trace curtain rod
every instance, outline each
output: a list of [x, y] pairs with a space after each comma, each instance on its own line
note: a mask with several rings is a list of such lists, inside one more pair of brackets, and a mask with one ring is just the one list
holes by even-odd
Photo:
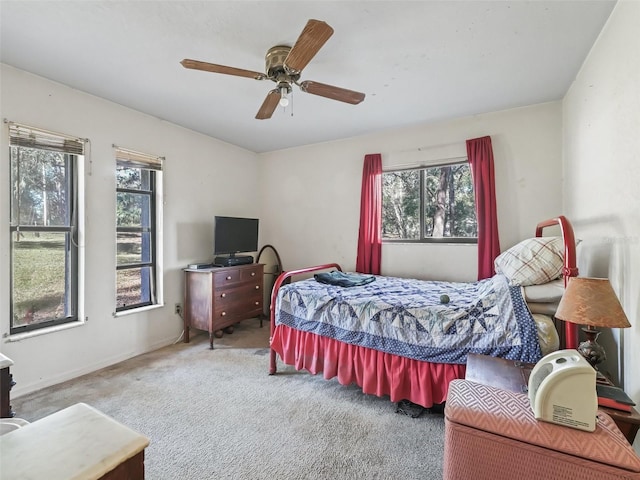
[[464, 161], [467, 161], [468, 157], [466, 156], [458, 156], [454, 157], [438, 158], [436, 162], [432, 164], [418, 163], [411, 163], [395, 164], [385, 165], [383, 170], [386, 171], [409, 170], [423, 168], [435, 168], [450, 165]]
[[466, 140], [461, 142], [455, 142], [439, 144], [436, 145], [422, 146], [409, 149], [390, 152], [388, 153], [391, 154], [417, 152], [425, 151], [442, 148], [447, 147], [457, 147], [461, 145], [466, 145]]

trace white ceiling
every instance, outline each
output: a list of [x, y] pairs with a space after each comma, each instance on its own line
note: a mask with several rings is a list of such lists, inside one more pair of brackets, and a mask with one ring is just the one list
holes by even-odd
[[[562, 99], [616, 3], [608, 0], [505, 1], [57, 1], [0, 1], [2, 62], [259, 153], [360, 135], [372, 132]], [[293, 108], [277, 109], [270, 121], [253, 119], [268, 91], [275, 86], [271, 82], [184, 69], [178, 62], [187, 58], [264, 72], [264, 55], [270, 46], [293, 44], [309, 18], [324, 20], [336, 31], [303, 72], [300, 80], [313, 80], [366, 93], [365, 101], [354, 106], [293, 90]]]

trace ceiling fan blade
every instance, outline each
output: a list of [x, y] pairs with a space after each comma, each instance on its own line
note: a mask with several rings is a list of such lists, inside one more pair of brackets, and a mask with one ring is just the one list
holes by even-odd
[[271, 118], [275, 110], [279, 103], [280, 98], [280, 94], [277, 88], [273, 90], [269, 91], [255, 118], [258, 119], [267, 119]]
[[333, 28], [326, 23], [318, 20], [310, 19], [307, 23], [300, 35], [288, 54], [284, 62], [284, 66], [290, 73], [297, 74], [307, 65], [331, 36], [334, 32]]
[[350, 90], [334, 86], [312, 81], [304, 81], [299, 85], [302, 91], [308, 93], [343, 102], [355, 105], [361, 103], [365, 99], [365, 94], [360, 92]]
[[258, 72], [241, 69], [227, 66], [214, 64], [190, 59], [185, 59], [180, 62], [185, 68], [211, 72], [216, 73], [238, 76], [257, 79], [255, 80], [263, 80], [267, 78], [265, 74]]

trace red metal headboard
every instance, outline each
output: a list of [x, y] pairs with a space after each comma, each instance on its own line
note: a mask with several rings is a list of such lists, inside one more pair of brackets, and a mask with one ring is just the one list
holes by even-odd
[[[573, 229], [566, 217], [562, 216], [540, 222], [536, 228], [536, 237], [541, 237], [543, 228], [552, 226], [559, 225], [564, 244], [564, 263], [563, 272], [565, 288], [570, 277], [574, 277], [578, 275], [578, 271], [576, 259], [576, 244]], [[565, 322], [565, 348], [570, 349], [576, 349], [578, 346], [578, 325], [570, 322]]]

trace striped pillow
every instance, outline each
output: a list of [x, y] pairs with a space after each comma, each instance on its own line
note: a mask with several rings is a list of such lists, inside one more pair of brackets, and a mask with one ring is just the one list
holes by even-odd
[[562, 237], [535, 237], [523, 241], [502, 253], [496, 258], [494, 264], [496, 272], [505, 275], [509, 280], [510, 285], [518, 285], [522, 286], [543, 284], [558, 278], [562, 273], [564, 249]]

